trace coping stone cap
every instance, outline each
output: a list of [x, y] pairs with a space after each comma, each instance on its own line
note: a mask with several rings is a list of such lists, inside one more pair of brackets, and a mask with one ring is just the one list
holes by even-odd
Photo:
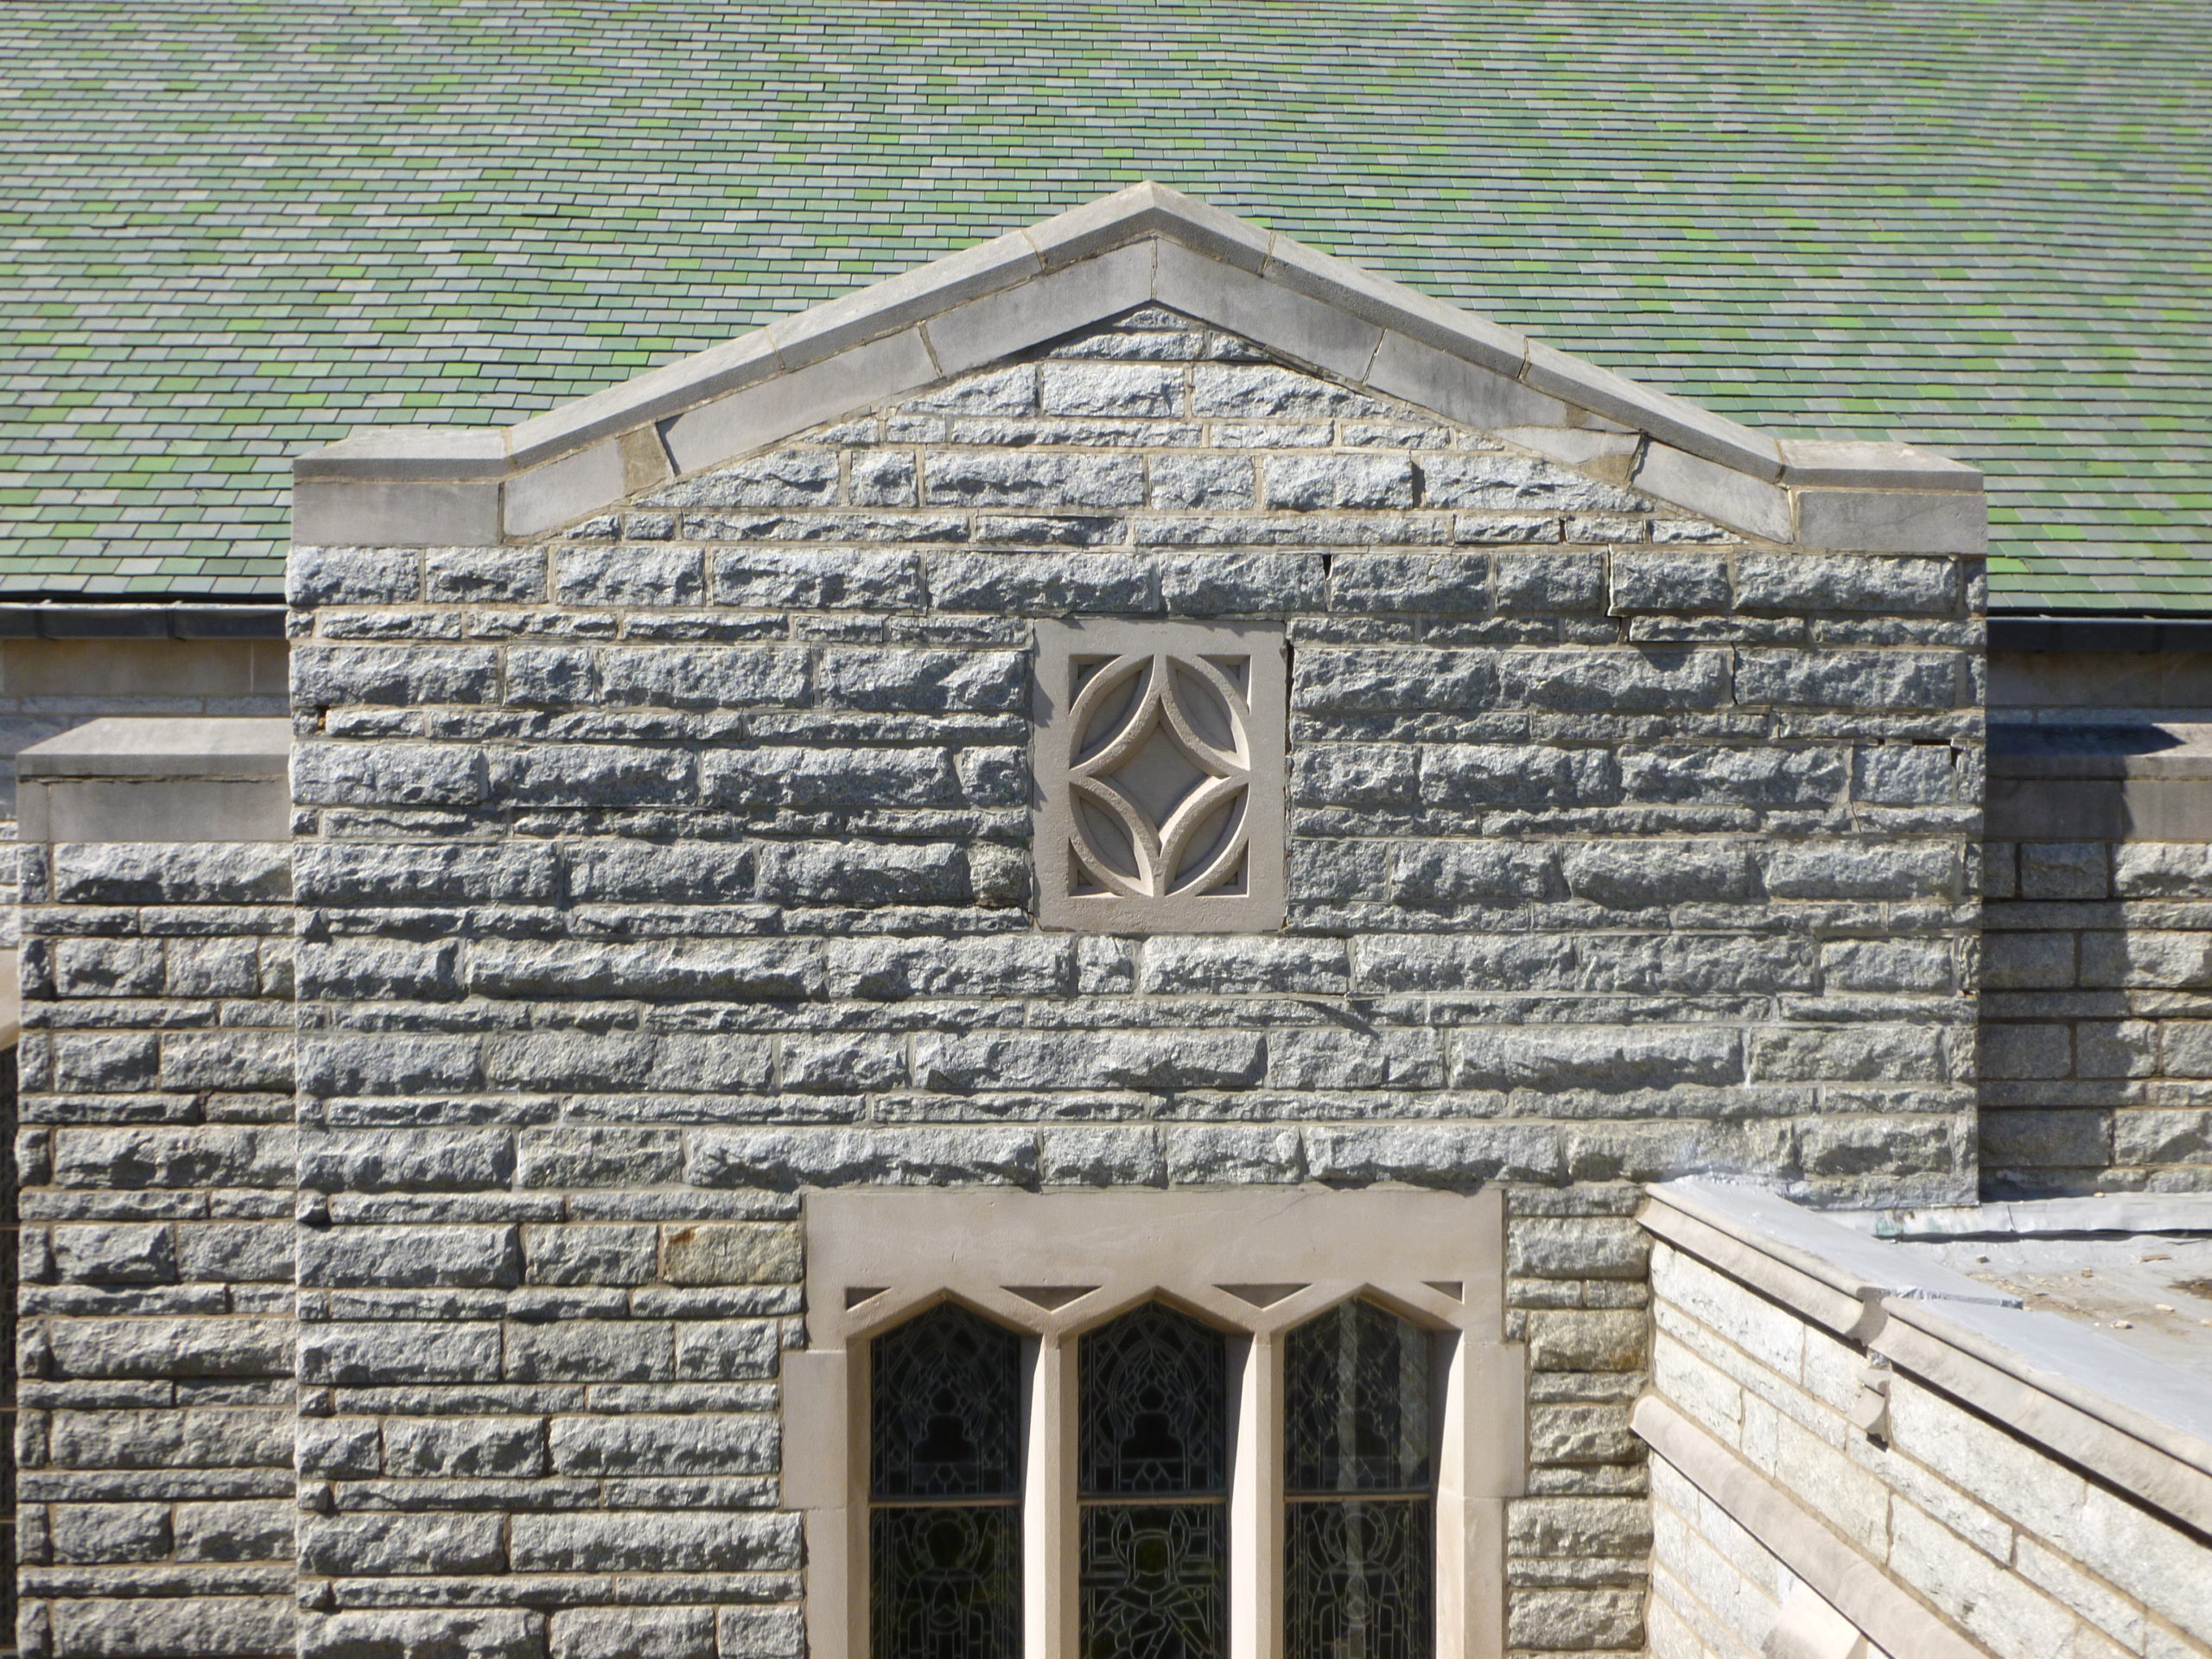
[[16, 757], [17, 775], [24, 779], [162, 778], [268, 778], [285, 776], [292, 744], [291, 723], [286, 717], [104, 717], [22, 749]]
[[1867, 1218], [1876, 1238], [1925, 1240], [2212, 1235], [2212, 1194], [2127, 1194], [2082, 1198], [1991, 1202], [1970, 1206], [1948, 1206], [1872, 1212]]
[[1262, 270], [1274, 238], [1269, 231], [1167, 187], [1147, 180], [1044, 221], [1021, 232], [1050, 270], [1149, 236], [1166, 237], [1217, 260], [1257, 274]]
[[1925, 1262], [1902, 1247], [1870, 1237], [1764, 1189], [1689, 1178], [1648, 1188], [1650, 1198], [1862, 1302], [1881, 1296], [1910, 1300], [1939, 1300], [2019, 1308], [2020, 1299], [1936, 1264]]
[[468, 479], [498, 476], [507, 470], [508, 429], [490, 428], [381, 427], [362, 429], [334, 442], [295, 458], [296, 478], [359, 478], [382, 480]]
[[[2100, 1332], [2059, 1316], [2016, 1308], [1946, 1302], [1941, 1305], [1901, 1305], [1889, 1308], [1891, 1317], [2206, 1472], [2212, 1473], [2212, 1399], [2201, 1376], [2156, 1360]], [[1878, 1332], [1872, 1345], [1883, 1346]]]
[[1778, 443], [1783, 484], [1809, 487], [1870, 489], [1916, 489], [1977, 492], [1984, 487], [1980, 470], [1946, 456], [1893, 440], [1783, 440]]
[[[1497, 374], [1601, 422], [1611, 422], [1758, 483], [1803, 493], [1808, 544], [1864, 550], [1963, 550], [1983, 542], [1979, 513], [1936, 512], [1926, 494], [1978, 491], [1975, 469], [1893, 442], [1783, 442], [1681, 397], [1638, 383], [1150, 181], [823, 303], [506, 428], [372, 429], [295, 458], [299, 512], [312, 526], [301, 540], [380, 545], [419, 538], [425, 524], [463, 519], [496, 537], [534, 533], [545, 511], [605, 510], [638, 475], [659, 475], [670, 463], [655, 426], [697, 408], [929, 322], [967, 304], [1137, 245], [1165, 242]], [[1099, 284], [1078, 284], [1039, 301], [1063, 332], [1099, 322]], [[594, 454], [556, 476], [541, 473], [527, 508], [502, 501], [501, 483], [617, 439], [642, 448]], [[880, 369], [856, 365], [843, 407], [857, 409], [911, 384], [870, 387]], [[1239, 327], [1260, 343], [1299, 354], [1261, 327]], [[424, 495], [433, 485], [472, 486], [465, 499]], [[1157, 295], [1158, 272], [1143, 286]]]

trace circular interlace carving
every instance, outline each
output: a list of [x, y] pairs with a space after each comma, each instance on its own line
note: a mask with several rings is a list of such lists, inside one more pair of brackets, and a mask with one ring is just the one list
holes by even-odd
[[1077, 885], [1136, 899], [1243, 892], [1252, 771], [1251, 714], [1243, 683], [1247, 659], [1160, 653], [1122, 655], [1098, 664], [1084, 681], [1070, 714], [1074, 736], [1068, 783]]

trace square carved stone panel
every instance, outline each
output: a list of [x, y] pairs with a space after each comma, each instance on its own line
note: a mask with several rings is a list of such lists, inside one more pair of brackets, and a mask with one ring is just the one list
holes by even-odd
[[1255, 625], [1113, 620], [1039, 624], [1034, 701], [1033, 836], [1039, 921], [1048, 927], [1123, 933], [1259, 931], [1280, 928], [1284, 913], [1287, 657], [1281, 629]]

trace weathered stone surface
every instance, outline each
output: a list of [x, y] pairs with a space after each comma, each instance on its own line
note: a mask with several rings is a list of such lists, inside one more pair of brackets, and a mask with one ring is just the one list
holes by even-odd
[[725, 1607], [717, 1611], [717, 1637], [721, 1659], [797, 1659], [806, 1651], [804, 1623], [799, 1610], [794, 1607]]
[[1152, 1089], [1231, 1087], [1257, 1081], [1264, 1064], [1264, 1039], [1249, 1033], [1144, 1033], [1116, 1032], [918, 1036], [912, 1044], [915, 1081], [925, 1089], [955, 1090], [1005, 1088], [1108, 1087]]
[[758, 1284], [796, 1281], [803, 1264], [798, 1230], [785, 1224], [702, 1224], [665, 1228], [661, 1234], [661, 1270], [663, 1278], [675, 1284]]
[[562, 1474], [624, 1477], [692, 1474], [717, 1475], [773, 1472], [779, 1446], [776, 1419], [762, 1414], [704, 1416], [638, 1414], [560, 1417], [553, 1421], [550, 1439], [552, 1466]]
[[760, 1186], [783, 1192], [804, 1185], [849, 1185], [876, 1181], [903, 1185], [935, 1185], [974, 1181], [1031, 1184], [1037, 1179], [1037, 1147], [1033, 1131], [995, 1128], [963, 1130], [929, 1128], [869, 1130], [779, 1129], [702, 1131], [692, 1138], [685, 1179], [702, 1186]]
[[715, 1659], [715, 1611], [710, 1608], [582, 1608], [555, 1613], [550, 1621], [550, 1653], [553, 1659]]
[[299, 1646], [302, 1659], [542, 1659], [545, 1654], [544, 1616], [532, 1611], [498, 1609], [438, 1609], [403, 1607], [343, 1612], [302, 1620]]
[[799, 1530], [796, 1516], [639, 1511], [515, 1516], [511, 1551], [516, 1572], [735, 1572], [795, 1567], [798, 1563]]
[[1544, 1090], [1580, 1089], [1616, 1090], [1666, 1088], [1685, 1084], [1723, 1085], [1743, 1080], [1740, 1040], [1734, 1033], [1694, 1027], [1673, 1031], [1623, 1030], [1602, 1027], [1467, 1032], [1455, 1036], [1450, 1076], [1456, 1087]]
[[383, 1432], [385, 1470], [393, 1476], [446, 1478], [486, 1476], [511, 1477], [537, 1476], [546, 1472], [548, 1461], [543, 1429], [533, 1420], [508, 1421], [479, 1418], [447, 1420], [396, 1417], [387, 1421]]
[[180, 1560], [217, 1562], [272, 1561], [289, 1559], [295, 1552], [296, 1504], [276, 1499], [179, 1504], [175, 1512], [175, 1553]]
[[291, 1596], [238, 1596], [167, 1599], [61, 1599], [48, 1604], [55, 1659], [153, 1659], [169, 1655], [194, 1656], [195, 1659], [269, 1659], [294, 1651], [294, 1606]]
[[333, 1576], [476, 1573], [495, 1570], [505, 1563], [500, 1519], [492, 1515], [372, 1515], [302, 1517], [300, 1543], [300, 1564], [309, 1572]]

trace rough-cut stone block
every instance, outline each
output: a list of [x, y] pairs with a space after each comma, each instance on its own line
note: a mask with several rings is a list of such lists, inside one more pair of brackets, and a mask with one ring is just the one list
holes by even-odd
[[[301, 1659], [544, 1659], [544, 1615], [534, 1611], [502, 1609], [378, 1608], [302, 1619], [298, 1650]], [[285, 1631], [288, 1652], [290, 1632], [288, 1620]]]
[[724, 1606], [717, 1611], [717, 1637], [720, 1659], [798, 1659], [805, 1651], [804, 1620], [799, 1608], [786, 1606]]
[[1560, 1167], [1557, 1134], [1547, 1126], [1487, 1125], [1387, 1125], [1310, 1128], [1306, 1135], [1306, 1163], [1314, 1179], [1356, 1185], [1377, 1181], [1399, 1181], [1418, 1185], [1469, 1188], [1493, 1180], [1543, 1180], [1554, 1179]]
[[787, 1192], [804, 1185], [832, 1185], [874, 1181], [901, 1185], [938, 1185], [973, 1182], [1033, 1185], [1037, 1173], [1036, 1136], [1032, 1130], [991, 1128], [901, 1129], [740, 1129], [701, 1131], [691, 1141], [685, 1179], [697, 1186], [758, 1186]]
[[797, 1516], [691, 1511], [625, 1511], [516, 1516], [512, 1522], [512, 1559], [517, 1572], [740, 1572], [794, 1568], [798, 1565], [799, 1530]]
[[707, 1607], [620, 1608], [580, 1608], [555, 1613], [550, 1621], [550, 1654], [553, 1659], [715, 1659], [715, 1610]]
[[1744, 1063], [1739, 1039], [1734, 1033], [1691, 1027], [1671, 1031], [1572, 1027], [1465, 1032], [1454, 1036], [1450, 1081], [1459, 1088], [1641, 1090], [1688, 1084], [1727, 1085], [1743, 1081]]
[[487, 1515], [391, 1514], [304, 1517], [300, 1541], [300, 1564], [308, 1572], [328, 1576], [467, 1573], [495, 1571], [505, 1564], [500, 1516]]

